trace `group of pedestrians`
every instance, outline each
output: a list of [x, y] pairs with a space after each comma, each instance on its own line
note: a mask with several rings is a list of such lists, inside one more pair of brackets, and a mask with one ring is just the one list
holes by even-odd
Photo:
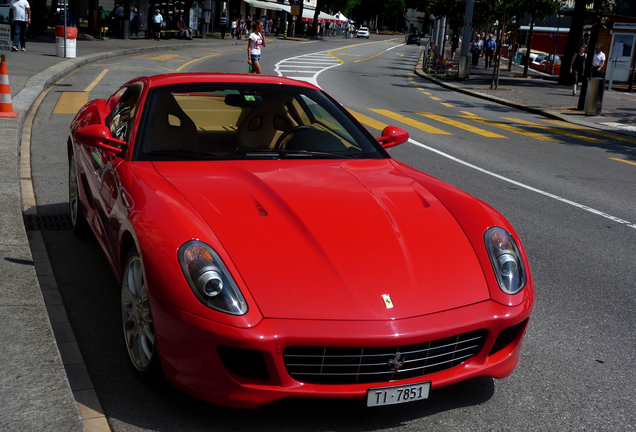
[[[585, 65], [587, 58], [587, 45], [583, 44], [580, 48], [578, 53], [575, 54], [571, 60], [570, 65], [570, 72], [574, 77], [573, 92], [573, 96], [576, 96], [577, 88], [578, 84], [581, 82], [584, 75]], [[604, 52], [603, 54], [604, 45], [598, 42], [595, 47], [592, 64], [591, 77], [602, 77], [602, 69], [605, 63], [606, 58]]]
[[485, 68], [489, 68], [493, 66], [494, 54], [496, 50], [497, 44], [492, 34], [488, 34], [487, 39], [485, 43], [481, 40], [481, 35], [476, 35], [475, 39], [471, 43], [470, 48], [470, 52], [472, 56], [472, 66], [477, 67], [480, 57], [485, 57]]

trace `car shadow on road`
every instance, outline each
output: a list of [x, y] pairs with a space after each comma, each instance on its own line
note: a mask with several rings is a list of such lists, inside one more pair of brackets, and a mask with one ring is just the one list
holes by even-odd
[[428, 400], [372, 409], [368, 409], [364, 401], [294, 400], [279, 401], [255, 410], [244, 410], [221, 407], [196, 399], [165, 383], [152, 386], [145, 385], [136, 378], [129, 366], [123, 346], [120, 310], [120, 289], [96, 240], [92, 239], [85, 240], [77, 238], [69, 229], [42, 231], [49, 257], [68, 316], [92, 382], [112, 429], [116, 432], [136, 428], [159, 431], [188, 430], [193, 431], [280, 430], [374, 430], [401, 426], [405, 423], [442, 412], [485, 403], [493, 396], [495, 386], [492, 378], [480, 378], [432, 391]]

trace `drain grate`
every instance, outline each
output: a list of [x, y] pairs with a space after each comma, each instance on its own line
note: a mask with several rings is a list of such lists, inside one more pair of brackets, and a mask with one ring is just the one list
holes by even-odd
[[70, 215], [24, 215], [23, 217], [25, 225], [27, 231], [44, 231], [67, 230], [72, 229]]

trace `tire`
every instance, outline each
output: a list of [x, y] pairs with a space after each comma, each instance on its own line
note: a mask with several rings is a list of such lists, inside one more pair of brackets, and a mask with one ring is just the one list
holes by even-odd
[[163, 379], [156, 342], [154, 327], [141, 259], [139, 253], [133, 248], [128, 252], [122, 274], [121, 293], [121, 307], [124, 343], [131, 367], [139, 379], [148, 384], [163, 384]]
[[91, 238], [92, 233], [89, 225], [81, 209], [79, 190], [79, 184], [77, 174], [77, 170], [75, 162], [75, 156], [72, 155], [69, 162], [69, 209], [72, 228], [75, 235], [80, 238], [87, 239]]

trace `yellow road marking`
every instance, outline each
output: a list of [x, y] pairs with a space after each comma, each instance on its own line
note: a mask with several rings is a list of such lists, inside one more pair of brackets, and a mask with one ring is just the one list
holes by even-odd
[[454, 106], [448, 103], [440, 103], [443, 105], [447, 107], [453, 108]]
[[[348, 46], [332, 50], [326, 53], [337, 60], [342, 64], [344, 64], [344, 61], [335, 56], [333, 53], [339, 51], [349, 49], [360, 46], [370, 44], [374, 44], [386, 42], [390, 42], [395, 39], [387, 41], [369, 42], [360, 44], [353, 46]], [[361, 61], [363, 60], [358, 60]]]
[[185, 68], [186, 67], [194, 63], [202, 60], [205, 59], [221, 55], [220, 53], [216, 53], [208, 56], [206, 56], [196, 59], [184, 64], [180, 67], [174, 70], [163, 67], [158, 66], [158, 68], [166, 70], [175, 72], [179, 72]]
[[476, 115], [466, 111], [460, 111], [463, 113], [468, 115], [461, 116], [459, 117], [479, 122], [488, 125], [496, 127], [500, 129], [530, 137], [538, 140], [553, 141], [559, 141], [552, 137], [546, 135], [530, 132], [524, 129], [508, 124], [498, 122], [482, 118]]
[[163, 61], [167, 60], [171, 60], [177, 57], [179, 57], [179, 55], [175, 54], [164, 54], [166, 55], [162, 55], [154, 57], [150, 57], [147, 59], [152, 60]]
[[388, 126], [388, 125], [372, 118], [356, 112], [351, 110], [348, 110], [359, 122], [374, 129], [381, 130]]
[[79, 110], [82, 107], [88, 102], [89, 92], [63, 92], [60, 97], [53, 112], [55, 114], [76, 114]]
[[426, 95], [429, 95], [430, 97], [431, 93], [429, 92], [424, 91], [425, 96]]
[[450, 133], [426, 124], [387, 110], [381, 109], [369, 109], [372, 111], [380, 114], [400, 122], [432, 134], [449, 135], [453, 135]]
[[440, 98], [431, 96], [430, 98], [433, 100], [439, 101], [441, 100]]
[[89, 92], [98, 84], [108, 71], [108, 69], [104, 69], [96, 79], [83, 91], [88, 92]]
[[570, 132], [559, 128], [555, 128], [546, 126], [536, 123], [520, 119], [515, 118], [501, 117], [502, 119], [517, 123], [526, 125], [545, 130], [549, 132], [555, 133], [567, 136], [573, 138], [578, 139], [590, 142], [599, 143], [606, 142], [595, 138], [582, 135]]
[[621, 159], [615, 158], [610, 158], [608, 159], [612, 160], [628, 164], [635, 165], [636, 167], [636, 163], [634, 162], [629, 161]]
[[560, 121], [554, 120], [548, 120], [544, 119], [542, 121], [560, 126], [567, 127], [572, 129], [584, 131], [595, 135], [602, 136], [608, 138], [636, 144], [636, 140], [619, 135], [613, 133], [589, 128]]
[[436, 114], [420, 112], [415, 113], [417, 114], [449, 125], [486, 137], [495, 138], [507, 138], [507, 137], [479, 128], [448, 118]]

